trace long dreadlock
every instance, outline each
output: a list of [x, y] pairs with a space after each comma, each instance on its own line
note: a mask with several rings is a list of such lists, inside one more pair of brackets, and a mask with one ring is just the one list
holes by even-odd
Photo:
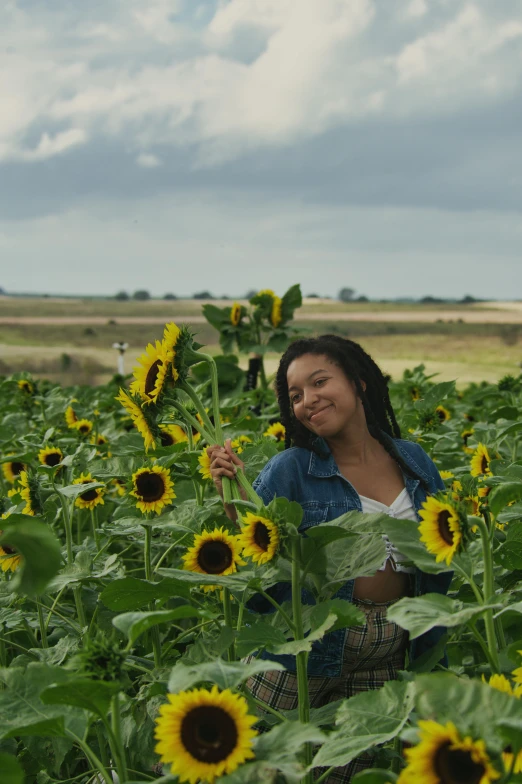
[[417, 476], [401, 457], [393, 449], [383, 435], [385, 433], [393, 438], [401, 438], [401, 432], [390, 400], [388, 386], [389, 377], [385, 376], [369, 354], [357, 342], [334, 335], [327, 334], [314, 338], [299, 339], [292, 343], [281, 358], [276, 377], [276, 391], [281, 417], [281, 422], [285, 427], [285, 449], [294, 446], [303, 447], [318, 453], [315, 435], [294, 417], [288, 390], [287, 373], [289, 365], [296, 359], [306, 354], [324, 355], [340, 367], [347, 378], [353, 382], [364, 409], [368, 428], [372, 436], [378, 440], [387, 452], [407, 475], [421, 480], [422, 485], [426, 484], [422, 478]]

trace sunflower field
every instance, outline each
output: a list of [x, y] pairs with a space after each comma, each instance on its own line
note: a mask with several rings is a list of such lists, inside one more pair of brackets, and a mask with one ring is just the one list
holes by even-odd
[[[0, 381], [0, 513], [0, 784], [144, 784], [148, 782], [327, 782], [333, 770], [369, 751], [373, 767], [352, 779], [364, 783], [484, 784], [522, 780], [522, 377], [507, 376], [497, 384], [484, 383], [457, 391], [453, 382], [438, 383], [419, 366], [391, 385], [392, 400], [405, 438], [419, 442], [438, 464], [447, 490], [427, 499], [420, 523], [352, 512], [300, 535], [302, 507], [281, 497], [264, 507], [251, 485], [266, 462], [285, 446], [273, 390], [262, 366], [265, 351], [283, 350], [294, 335], [293, 312], [302, 302], [298, 285], [279, 298], [268, 289], [251, 298], [250, 306], [206, 307], [205, 316], [220, 332], [223, 354], [214, 358], [203, 352], [187, 327], [169, 323], [154, 345], [147, 345], [131, 379], [116, 378], [106, 386], [63, 388], [21, 373]], [[387, 614], [414, 639], [437, 625], [448, 628], [440, 643], [380, 689], [311, 709], [305, 668], [312, 645], [329, 631], [362, 624], [360, 610], [335, 596], [344, 581], [375, 573], [384, 557], [383, 533], [414, 564], [427, 573], [454, 572], [448, 596], [433, 594], [398, 600]], [[262, 652], [296, 656], [299, 703], [295, 711], [275, 711], [250, 693], [247, 680], [256, 674], [284, 667], [261, 656]], [[239, 511], [238, 526], [230, 522], [212, 482], [206, 447], [228, 439], [244, 464], [235, 481], [224, 481], [224, 499]], [[250, 382], [233, 351], [254, 353], [260, 384]], [[291, 584], [292, 601], [278, 604], [267, 590], [280, 581]], [[250, 599], [261, 594], [272, 604], [272, 613], [254, 613]], [[315, 604], [301, 604], [303, 587], [313, 595]]]

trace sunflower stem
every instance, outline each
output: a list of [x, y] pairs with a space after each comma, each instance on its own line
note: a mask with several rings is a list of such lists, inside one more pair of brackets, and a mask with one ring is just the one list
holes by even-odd
[[64, 527], [66, 540], [67, 560], [68, 566], [72, 565], [74, 559], [73, 554], [72, 531], [71, 518], [67, 501], [57, 490], [54, 477], [54, 475], [51, 479], [53, 488], [59, 499], [61, 504], [64, 521]]
[[[482, 542], [484, 570], [483, 582], [484, 604], [489, 603], [494, 597], [493, 570], [493, 565], [492, 556], [487, 525], [480, 517], [476, 518]], [[492, 668], [495, 673], [500, 673], [500, 668], [498, 654], [498, 648], [492, 609], [488, 609], [485, 613], [484, 619], [487, 643], [492, 659]]]
[[208, 433], [198, 420], [178, 401], [172, 401], [173, 406], [181, 415], [184, 420], [192, 427], [198, 431], [209, 444], [211, 444], [215, 441], [215, 437]]
[[[291, 546], [292, 558], [292, 606], [295, 630], [294, 640], [304, 640], [301, 599], [301, 540], [299, 536], [294, 536]], [[296, 659], [298, 698], [298, 711], [299, 721], [305, 724], [310, 721], [310, 711], [307, 670], [308, 652], [303, 650], [297, 654]], [[312, 745], [308, 742], [304, 748], [304, 763], [307, 769], [312, 763]], [[307, 772], [301, 781], [305, 784], [312, 784], [312, 772]]]
[[488, 646], [482, 635], [478, 630], [475, 625], [473, 619], [466, 624], [479, 644], [492, 670], [494, 669], [494, 662], [489, 650]]
[[180, 384], [180, 388], [186, 393], [195, 406], [201, 418], [205, 428], [210, 435], [216, 435], [215, 425], [212, 424], [208, 415], [199, 397], [188, 382], [184, 382]]
[[75, 742], [81, 748], [87, 759], [96, 770], [98, 770], [103, 779], [106, 784], [113, 784], [113, 780], [106, 768], [89, 746], [82, 738], [76, 735], [71, 730], [65, 729], [67, 736]]
[[114, 694], [111, 700], [111, 728], [115, 747], [113, 751], [115, 758], [120, 784], [125, 784], [128, 778], [125, 751], [122, 741], [121, 734], [120, 694], [119, 692]]
[[294, 623], [288, 614], [284, 611], [279, 603], [270, 596], [270, 595], [260, 588], [256, 588], [256, 592], [261, 594], [281, 615], [287, 624], [290, 630], [295, 636], [296, 628]]
[[78, 618], [79, 624], [83, 633], [84, 628], [88, 625], [87, 624], [81, 596], [81, 586], [74, 586], [73, 591]]
[[45, 649], [48, 648], [48, 644], [46, 627], [42, 607], [38, 597], [36, 597], [37, 610], [39, 623], [41, 647]]
[[[223, 602], [224, 622], [226, 627], [234, 634], [232, 619], [230, 590], [224, 586], [223, 591]], [[233, 640], [228, 650], [228, 660], [231, 662], [235, 661], [235, 644]]]
[[[145, 574], [147, 581], [154, 582], [154, 575], [152, 569], [151, 551], [152, 547], [152, 526], [144, 526], [145, 532], [144, 562], [145, 566]], [[158, 626], [154, 626], [151, 630], [151, 635], [155, 667], [161, 666], [161, 643]], [[149, 606], [151, 611], [155, 610], [153, 601]]]
[[90, 510], [92, 531], [93, 537], [96, 545], [96, 549], [99, 550], [100, 548], [100, 544], [99, 535], [97, 529], [97, 520], [96, 509], [94, 508]]
[[246, 477], [242, 468], [238, 467], [237, 469], [236, 478], [239, 485], [241, 487], [245, 490], [248, 500], [252, 501], [256, 506], [259, 510], [263, 504], [262, 500], [253, 488], [251, 484]]

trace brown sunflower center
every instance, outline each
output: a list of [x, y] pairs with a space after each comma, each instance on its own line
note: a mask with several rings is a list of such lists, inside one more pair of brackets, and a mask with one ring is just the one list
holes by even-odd
[[198, 761], [206, 763], [217, 763], [223, 761], [232, 753], [236, 746], [238, 738], [238, 733], [236, 725], [232, 717], [220, 707], [207, 705], [194, 708], [182, 719], [181, 732], [181, 740], [187, 751]]
[[[81, 499], [86, 502], [90, 502], [95, 500], [97, 498], [98, 494], [98, 490], [97, 488], [93, 488], [80, 495]], [[84, 482], [84, 485], [85, 484], [89, 483], [94, 480], [88, 480], [88, 482]]]
[[442, 409], [438, 409], [436, 412], [439, 419], [442, 422], [446, 420], [446, 412]]
[[161, 431], [160, 437], [161, 445], [165, 447], [173, 445], [175, 442], [173, 437], [170, 433], [163, 431]]
[[450, 512], [447, 510], [443, 510], [439, 513], [437, 521], [439, 533], [443, 540], [449, 545], [453, 545], [453, 533], [450, 528], [449, 524], [449, 520], [451, 516]]
[[86, 434], [90, 432], [91, 428], [91, 426], [87, 424], [81, 424], [78, 429], [80, 433], [82, 433]]
[[5, 554], [8, 555], [13, 555], [17, 554], [17, 550], [5, 544], [2, 544], [1, 547]]
[[232, 565], [233, 559], [233, 554], [229, 545], [225, 542], [217, 540], [210, 540], [203, 543], [199, 550], [197, 557], [198, 566], [206, 573], [211, 574], [221, 574]]
[[61, 455], [57, 453], [50, 453], [46, 455], [45, 456], [45, 464], [48, 466], [55, 466], [61, 462]]
[[255, 527], [254, 534], [253, 538], [256, 545], [265, 552], [267, 552], [271, 542], [270, 537], [270, 532], [268, 528], [265, 524], [261, 522], [257, 522]]
[[154, 472], [143, 472], [136, 479], [136, 486], [137, 494], [146, 502], [150, 503], [158, 501], [161, 499], [165, 492], [165, 484], [162, 476]]
[[145, 381], [145, 394], [150, 396], [154, 391], [160, 367], [162, 364], [161, 360], [156, 360], [151, 366], [148, 371]]
[[482, 455], [481, 458], [481, 473], [483, 474], [487, 473], [487, 472], [489, 468], [489, 462], [486, 455]]
[[451, 749], [449, 741], [437, 751], [435, 756], [434, 763], [435, 770], [440, 780], [441, 784], [479, 784], [485, 772], [484, 764], [474, 762], [469, 751]]
[[24, 464], [20, 462], [11, 462], [11, 470], [14, 476], [16, 476], [20, 474], [24, 469]]

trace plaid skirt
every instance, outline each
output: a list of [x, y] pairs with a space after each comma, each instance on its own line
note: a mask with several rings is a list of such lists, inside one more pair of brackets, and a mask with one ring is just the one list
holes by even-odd
[[[408, 633], [386, 618], [388, 607], [394, 602], [376, 603], [366, 600], [353, 599], [353, 603], [367, 616], [365, 625], [346, 628], [341, 676], [335, 677], [325, 677], [309, 676], [308, 681], [310, 706], [316, 708], [337, 700], [350, 697], [361, 692], [382, 687], [386, 682], [396, 678], [398, 671], [404, 667], [405, 653], [408, 642]], [[253, 696], [275, 709], [284, 711], [296, 709], [298, 705], [297, 678], [295, 673], [284, 671], [269, 671], [250, 678], [245, 684]], [[329, 784], [346, 784], [358, 772], [371, 767], [374, 755], [367, 752], [344, 766], [334, 770], [325, 781]], [[315, 770], [316, 778], [324, 772], [324, 768]]]

